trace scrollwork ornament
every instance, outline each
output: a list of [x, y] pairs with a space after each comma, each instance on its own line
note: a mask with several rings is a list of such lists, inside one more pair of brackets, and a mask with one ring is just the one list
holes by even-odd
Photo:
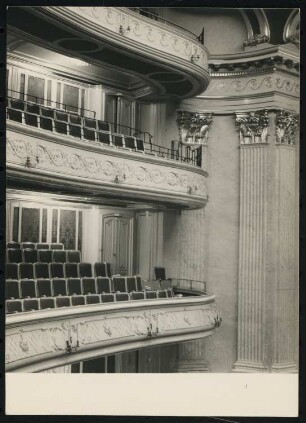
[[240, 144], [248, 144], [267, 143], [268, 141], [269, 132], [268, 128], [269, 122], [269, 115], [267, 109], [263, 112], [236, 113], [236, 124], [238, 128], [239, 132]]
[[279, 111], [276, 115], [276, 143], [279, 144], [291, 145], [295, 145], [296, 139], [296, 135], [299, 124], [299, 120], [297, 115], [291, 114], [293, 113], [283, 111]]

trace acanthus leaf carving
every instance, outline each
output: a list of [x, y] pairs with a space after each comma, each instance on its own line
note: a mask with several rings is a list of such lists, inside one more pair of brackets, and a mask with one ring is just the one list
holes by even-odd
[[278, 144], [295, 145], [296, 134], [299, 124], [298, 116], [291, 113], [283, 111], [279, 111], [276, 115], [276, 143]]
[[268, 141], [269, 132], [268, 128], [269, 122], [269, 115], [267, 110], [263, 111], [263, 112], [259, 111], [255, 112], [254, 111], [245, 113], [236, 113], [236, 124], [239, 130], [240, 144], [246, 144], [267, 143]]
[[212, 114], [206, 113], [193, 112], [185, 111], [177, 111], [177, 123], [179, 130], [179, 137], [181, 142], [196, 144], [206, 144], [208, 140], [208, 135], [210, 126], [212, 122]]

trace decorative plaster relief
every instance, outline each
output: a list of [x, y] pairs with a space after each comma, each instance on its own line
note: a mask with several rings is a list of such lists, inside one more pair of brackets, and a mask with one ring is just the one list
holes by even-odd
[[[94, 347], [94, 344], [106, 342], [116, 344], [134, 340], [144, 339], [161, 336], [173, 335], [173, 331], [191, 332], [195, 330], [210, 330], [216, 327], [215, 322], [218, 317], [219, 310], [214, 303], [173, 308], [169, 307], [157, 309], [138, 310], [138, 311], [131, 310], [125, 313], [114, 310], [105, 314], [100, 311], [89, 316], [73, 317], [74, 318], [65, 317], [52, 320], [49, 313], [45, 321], [40, 320], [35, 324], [35, 320], [28, 324], [22, 324], [18, 327], [7, 328], [6, 341], [6, 364], [17, 362], [25, 359], [39, 357], [39, 360], [50, 359], [52, 355], [60, 353], [67, 354], [67, 340], [70, 340], [72, 346], [78, 345], [78, 349]], [[54, 309], [54, 318], [57, 314]]]
[[[189, 186], [195, 184], [198, 188], [196, 192], [197, 197], [207, 198], [207, 186], [206, 177], [192, 170], [188, 171], [172, 167], [170, 159], [167, 166], [147, 162], [144, 155], [142, 161], [105, 154], [89, 151], [83, 149], [62, 144], [57, 144], [41, 139], [37, 141], [29, 136], [10, 132], [7, 136], [7, 155], [8, 169], [10, 163], [25, 167], [27, 162], [33, 163], [33, 169], [50, 171], [67, 177], [70, 175], [91, 180], [104, 182], [108, 184], [113, 183], [116, 187], [120, 186], [139, 189], [152, 189], [166, 191], [173, 193], [186, 194]], [[166, 159], [161, 159], [164, 164]], [[138, 160], [141, 155], [137, 155]]]
[[180, 30], [156, 21], [150, 19], [135, 13], [125, 8], [114, 7], [69, 7], [68, 9], [78, 15], [85, 16], [100, 26], [114, 32], [122, 37], [126, 37], [137, 42], [154, 48], [160, 51], [182, 58], [191, 62], [191, 56], [197, 57], [197, 65], [207, 70], [208, 68], [208, 55], [205, 47], [198, 42], [186, 31]]
[[276, 115], [276, 143], [278, 144], [295, 145], [297, 132], [299, 125], [299, 121], [298, 116], [288, 112], [282, 111], [278, 111]]
[[300, 85], [298, 79], [295, 77], [283, 77], [275, 75], [265, 76], [259, 75], [255, 75], [250, 78], [232, 79], [234, 78], [215, 78], [213, 79], [205, 92], [205, 95], [213, 96], [228, 95], [234, 95], [241, 94], [245, 95], [257, 93], [263, 93], [273, 91], [277, 91], [297, 97], [299, 96]]
[[179, 130], [179, 137], [181, 142], [196, 144], [207, 144], [208, 138], [208, 134], [210, 126], [212, 122], [212, 114], [184, 111], [177, 111], [177, 123]]
[[267, 143], [268, 141], [269, 132], [268, 128], [269, 122], [269, 115], [267, 109], [263, 112], [236, 113], [236, 124], [239, 130], [240, 144], [246, 144]]

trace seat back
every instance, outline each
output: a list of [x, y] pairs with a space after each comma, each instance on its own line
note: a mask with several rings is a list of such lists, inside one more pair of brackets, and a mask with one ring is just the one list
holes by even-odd
[[55, 111], [54, 118], [58, 121], [64, 122], [68, 122], [68, 113], [62, 111], [56, 110]]
[[130, 297], [131, 300], [143, 300], [145, 298], [144, 293], [145, 292], [131, 292]]
[[11, 279], [7, 279], [5, 283], [6, 300], [7, 299], [17, 299], [21, 298], [20, 294], [20, 290], [19, 281], [15, 279], [16, 280]]
[[38, 262], [34, 263], [34, 271], [35, 277], [36, 279], [40, 279], [44, 278], [48, 279], [50, 278], [49, 265], [48, 263], [43, 263]]
[[107, 266], [106, 262], [98, 262], [94, 263], [94, 273], [95, 277], [108, 277], [107, 270]]
[[11, 107], [18, 110], [24, 111], [25, 107], [25, 102], [23, 100], [14, 98], [11, 98]]
[[154, 267], [155, 274], [155, 278], [158, 280], [165, 280], [166, 278], [165, 268], [163, 267]]
[[85, 296], [81, 295], [72, 295], [71, 298], [71, 302], [72, 306], [76, 306], [85, 305]]
[[34, 279], [34, 271], [33, 264], [31, 263], [27, 263], [21, 262], [23, 263], [19, 263], [19, 275], [20, 279]]
[[82, 293], [81, 286], [81, 282], [80, 278], [67, 278], [67, 287], [68, 295], [81, 295]]
[[122, 147], [124, 146], [123, 142], [124, 138], [123, 135], [117, 134], [113, 134], [112, 136], [112, 140], [113, 144], [117, 147]]
[[80, 263], [81, 259], [80, 251], [76, 250], [67, 250], [66, 254], [67, 256], [67, 260], [65, 261], [72, 263]]
[[80, 277], [92, 277], [92, 267], [91, 263], [85, 263], [83, 262], [78, 264], [79, 273]]
[[77, 278], [79, 277], [78, 268], [78, 264], [74, 263], [67, 263], [67, 262], [64, 264], [65, 268], [65, 272], [66, 278]]
[[137, 151], [145, 152], [144, 151], [144, 141], [140, 139], [136, 139], [136, 147]]
[[96, 283], [95, 278], [91, 277], [85, 277], [81, 279], [82, 287], [82, 291], [84, 295], [89, 294], [94, 294], [97, 292], [96, 289]]
[[45, 116], [40, 116], [40, 127], [45, 130], [52, 131], [53, 131], [53, 120], [51, 118], [43, 117]]
[[41, 116], [51, 118], [53, 119], [54, 117], [54, 111], [53, 109], [42, 106], [41, 105], [40, 110]]
[[51, 243], [50, 245], [50, 249], [53, 250], [63, 250], [64, 248], [64, 244], [60, 243]]
[[89, 118], [85, 117], [84, 116], [83, 123], [86, 128], [97, 129], [97, 121], [94, 119]]
[[130, 298], [128, 293], [121, 292], [117, 292], [115, 295], [116, 302], [117, 301], [128, 301]]
[[96, 139], [95, 130], [91, 129], [87, 129], [85, 126], [83, 129], [84, 138], [91, 141], [95, 141]]
[[136, 291], [137, 289], [136, 285], [136, 281], [135, 277], [128, 276], [127, 278], [126, 276], [126, 282], [127, 292], [129, 292]]
[[51, 309], [55, 308], [55, 299], [50, 297], [49, 298], [45, 297], [39, 299], [40, 307], [42, 309]]
[[70, 113], [69, 116], [69, 120], [71, 124], [76, 125], [81, 125], [82, 123], [82, 117], [80, 115], [72, 113]]
[[58, 296], [66, 296], [67, 294], [66, 280], [63, 278], [56, 278], [51, 280], [52, 284], [51, 282], [53, 294], [55, 297]]
[[49, 243], [36, 243], [36, 249], [39, 250], [49, 250], [50, 246]]
[[101, 301], [102, 303], [113, 302], [115, 301], [114, 296], [114, 294], [110, 293], [104, 293], [106, 294], [101, 294]]
[[7, 299], [6, 304], [7, 313], [11, 314], [14, 313], [22, 312], [23, 311], [22, 302], [21, 300], [8, 300]]
[[136, 148], [136, 141], [134, 137], [129, 136], [125, 136], [124, 141], [125, 139], [125, 147], [130, 149], [135, 150]]
[[98, 141], [104, 144], [110, 145], [111, 141], [111, 136], [109, 132], [99, 132], [97, 133], [98, 139]]
[[107, 275], [110, 279], [112, 275], [111, 270], [111, 263], [107, 262], [106, 261]]
[[37, 289], [37, 293], [38, 297], [51, 297], [52, 295], [51, 283], [50, 279], [37, 279], [36, 284]]
[[123, 277], [113, 277], [113, 282], [114, 292], [127, 292], [126, 281], [127, 280]]
[[26, 124], [31, 126], [38, 127], [38, 116], [36, 114], [32, 114], [25, 112], [24, 115]]
[[51, 263], [52, 261], [52, 250], [46, 250], [42, 249], [44, 250], [38, 250], [38, 261], [42, 263]]
[[33, 263], [37, 262], [38, 258], [37, 251], [36, 249], [23, 249], [23, 262], [29, 263]]
[[99, 294], [106, 293], [110, 293], [111, 291], [111, 282], [110, 278], [106, 277], [98, 277], [96, 278], [97, 288], [97, 293]]
[[8, 119], [12, 120], [16, 122], [22, 123], [22, 111], [18, 110], [10, 109], [12, 108], [7, 108], [7, 115]]
[[107, 122], [98, 120], [98, 129], [101, 131], [106, 131], [110, 132], [111, 130], [110, 124]]
[[168, 290], [172, 288], [172, 281], [170, 280], [161, 280], [160, 283], [161, 289], [166, 289]]
[[157, 298], [157, 292], [155, 291], [145, 291], [145, 298], [148, 299], [153, 299]]
[[70, 297], [66, 296], [59, 296], [55, 298], [56, 306], [56, 307], [60, 308], [61, 307], [69, 307], [71, 306], [71, 302]]
[[38, 115], [40, 114], [40, 106], [36, 103], [29, 103], [28, 101], [27, 105], [26, 110], [27, 108], [27, 112], [32, 113]]
[[20, 249], [20, 243], [18, 242], [11, 241], [7, 243], [7, 249]]
[[100, 303], [100, 295], [98, 294], [89, 294], [87, 295], [86, 296], [86, 304], [95, 304]]
[[20, 249], [8, 249], [7, 252], [7, 261], [11, 263], [19, 263], [23, 261], [22, 252], [22, 250]]
[[23, 308], [25, 312], [28, 311], [32, 311], [39, 310], [39, 300], [35, 298], [27, 298], [23, 300]]
[[142, 291], [143, 289], [142, 279], [141, 276], [135, 276], [136, 284], [136, 290], [138, 291]]
[[167, 290], [160, 290], [157, 292], [158, 298], [166, 298], [168, 297]]
[[52, 250], [52, 261], [56, 263], [65, 263], [66, 261], [66, 251], [64, 250]]
[[64, 265], [61, 263], [50, 263], [50, 274], [51, 278], [64, 278], [65, 276], [64, 269]]
[[29, 298], [34, 298], [37, 296], [36, 291], [35, 281], [32, 279], [21, 279], [20, 282], [20, 287], [21, 297], [24, 298], [31, 297]]
[[24, 249], [35, 249], [36, 243], [32, 242], [22, 242], [21, 244], [21, 248]]
[[16, 263], [6, 263], [6, 273], [5, 275], [6, 279], [19, 279], [18, 266], [18, 264]]

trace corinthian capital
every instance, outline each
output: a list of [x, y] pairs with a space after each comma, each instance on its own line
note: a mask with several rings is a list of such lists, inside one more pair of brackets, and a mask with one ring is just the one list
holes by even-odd
[[208, 134], [210, 126], [212, 122], [212, 114], [206, 113], [183, 111], [177, 111], [177, 123], [179, 130], [179, 137], [181, 142], [196, 144], [206, 144], [208, 140]]
[[279, 111], [276, 115], [276, 143], [279, 144], [294, 145], [295, 143], [297, 130], [299, 125], [299, 121], [298, 116], [288, 112], [283, 111]]
[[236, 113], [236, 124], [239, 130], [240, 144], [245, 144], [268, 143], [269, 130], [268, 132], [269, 118], [268, 111], [266, 110], [264, 111], [253, 112], [241, 113]]

